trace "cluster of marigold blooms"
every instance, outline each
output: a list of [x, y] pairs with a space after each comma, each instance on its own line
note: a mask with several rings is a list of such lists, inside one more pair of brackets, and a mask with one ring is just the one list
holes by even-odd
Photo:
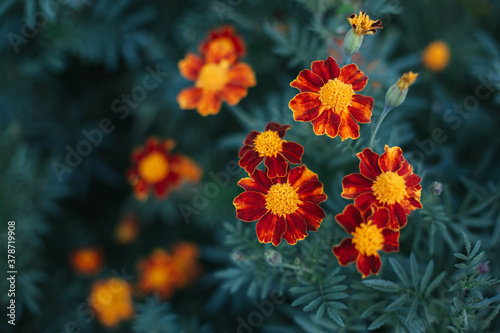
[[[271, 243], [276, 246], [284, 239], [292, 245], [306, 237], [309, 231], [317, 231], [326, 214], [319, 206], [327, 197], [317, 176], [304, 165], [291, 168], [293, 164], [300, 164], [304, 149], [300, 144], [283, 140], [290, 126], [269, 122], [263, 132], [252, 131], [248, 134], [239, 153], [239, 164], [250, 176], [237, 182], [245, 191], [236, 197], [233, 203], [236, 209], [237, 218], [246, 222], [258, 221], [256, 227], [257, 237], [261, 243]], [[379, 251], [390, 252], [399, 250], [399, 230], [404, 227], [411, 211], [420, 208], [421, 178], [413, 173], [412, 167], [404, 157], [401, 148], [385, 146], [384, 152], [380, 155], [368, 148], [357, 154], [360, 172], [345, 176], [342, 180], [342, 197], [354, 200], [334, 219], [350, 236], [331, 249], [342, 266], [355, 262], [362, 277], [378, 273], [381, 266]], [[373, 98], [359, 93], [366, 86], [368, 79], [355, 63], [347, 64], [341, 68], [333, 57], [324, 60], [312, 62], [311, 69], [303, 69], [290, 85], [300, 91], [289, 103], [295, 121], [310, 122], [316, 135], [355, 139], [359, 138], [359, 123], [371, 123]], [[344, 59], [349, 59], [360, 45], [359, 37], [375, 33], [382, 25], [380, 21], [372, 21], [363, 11], [358, 15], [354, 14], [347, 18], [352, 28], [345, 40], [349, 43], [344, 49]], [[416, 80], [417, 74], [410, 72], [403, 75], [388, 91], [386, 98], [386, 111], [401, 104], [410, 85]], [[264, 161], [264, 171], [257, 168]]]
[[[140, 298], [146, 295], [156, 294], [162, 301], [171, 299], [176, 291], [183, 289], [197, 279], [201, 272], [201, 266], [198, 260], [199, 256], [199, 249], [195, 244], [187, 242], [180, 242], [167, 251], [161, 248], [154, 249], [149, 256], [138, 260], [136, 265], [137, 279], [135, 283], [119, 277], [109, 277], [101, 278], [93, 282], [88, 300], [88, 305], [94, 312], [98, 320], [106, 327], [114, 328], [124, 321], [131, 319], [134, 315], [133, 296]], [[90, 277], [95, 276], [102, 271], [104, 262], [104, 252], [99, 246], [90, 246], [77, 249], [70, 256], [70, 263], [74, 271], [80, 275]], [[123, 240], [118, 232], [116, 236], [119, 243]], [[127, 228], [131, 217], [127, 216], [126, 222]], [[130, 234], [128, 230], [126, 240], [130, 240]]]

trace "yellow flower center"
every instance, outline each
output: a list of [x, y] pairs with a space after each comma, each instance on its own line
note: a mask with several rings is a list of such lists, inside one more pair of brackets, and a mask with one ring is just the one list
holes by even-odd
[[277, 132], [272, 130], [268, 130], [264, 132], [261, 132], [254, 140], [254, 150], [259, 153], [259, 156], [264, 157], [276, 157], [278, 153], [282, 152], [282, 141]]
[[138, 172], [142, 179], [149, 183], [155, 183], [165, 178], [169, 171], [169, 164], [166, 156], [158, 152], [152, 152], [142, 159], [139, 163]]
[[209, 63], [203, 66], [201, 70], [197, 80], [195, 84], [196, 87], [211, 91], [212, 92], [217, 92], [221, 90], [229, 80], [228, 74], [230, 65], [230, 62], [227, 60], [223, 60], [218, 63]]
[[147, 274], [148, 282], [149, 282], [151, 286], [158, 287], [163, 287], [168, 280], [168, 273], [167, 273], [165, 268], [161, 266], [159, 267], [153, 267]]
[[351, 84], [347, 84], [336, 78], [333, 80], [330, 79], [320, 90], [319, 93], [320, 94], [319, 99], [323, 104], [338, 112], [346, 111], [347, 107], [351, 105], [352, 97], [355, 94]]
[[381, 27], [380, 21], [370, 20], [369, 16], [364, 12], [359, 12], [359, 16], [355, 14], [352, 15], [347, 19], [351, 25], [353, 29], [355, 34], [358, 35], [373, 34], [374, 32], [368, 30], [375, 29]]
[[397, 86], [402, 90], [405, 90], [416, 81], [418, 74], [419, 73], [414, 73], [411, 71], [408, 73], [404, 73], [397, 82]]
[[357, 250], [362, 254], [368, 256], [372, 256], [376, 254], [378, 250], [382, 249], [384, 240], [382, 229], [378, 228], [376, 225], [372, 225], [363, 223], [358, 227], [354, 230], [352, 242]]
[[375, 181], [371, 188], [377, 200], [382, 204], [386, 203], [390, 205], [399, 202], [407, 196], [406, 189], [406, 185], [405, 180], [401, 176], [394, 172], [385, 172], [378, 176]]
[[266, 209], [270, 210], [272, 214], [276, 215], [283, 216], [294, 213], [298, 208], [298, 203], [300, 202], [298, 194], [294, 188], [290, 184], [286, 183], [283, 184], [279, 183], [274, 185], [270, 188], [266, 197]]

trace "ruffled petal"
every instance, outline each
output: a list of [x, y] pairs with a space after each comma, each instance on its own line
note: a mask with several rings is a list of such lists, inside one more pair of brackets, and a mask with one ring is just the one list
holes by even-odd
[[338, 134], [338, 130], [340, 123], [340, 116], [336, 113], [329, 109], [325, 109], [318, 117], [311, 122], [313, 126], [314, 133], [317, 135], [322, 135], [326, 133], [328, 137], [335, 138]]
[[253, 147], [254, 145], [254, 141], [256, 137], [260, 134], [258, 131], [252, 130], [247, 136], [244, 141], [244, 145], [248, 145]]
[[400, 233], [401, 232], [388, 229], [383, 229], [382, 234], [384, 238], [383, 246], [382, 250], [386, 252], [398, 252], [399, 250], [399, 237]]
[[402, 162], [405, 160], [402, 154], [403, 153], [401, 148], [396, 146], [390, 148], [385, 144], [384, 153], [380, 157], [378, 163], [382, 172], [396, 172], [399, 168]]
[[301, 158], [304, 152], [304, 148], [299, 144], [294, 142], [283, 142], [282, 145], [282, 150], [280, 154], [287, 160], [291, 163], [294, 164], [301, 164]]
[[359, 124], [353, 119], [349, 113], [350, 112], [341, 112], [340, 115], [341, 121], [338, 130], [338, 135], [341, 137], [342, 141], [348, 138], [355, 139], [359, 138]]
[[263, 171], [257, 169], [251, 176], [251, 178], [244, 178], [239, 181], [237, 185], [248, 191], [253, 191], [262, 193], [267, 195], [268, 190], [273, 184]]
[[411, 197], [407, 200], [409, 200], [410, 207], [412, 210], [417, 209], [421, 209], [422, 207], [422, 205], [418, 198], [412, 197]]
[[289, 106], [293, 113], [294, 120], [299, 121], [307, 122], [313, 120], [318, 117], [321, 113], [323, 111], [324, 107], [319, 99], [319, 94], [315, 93], [306, 92], [304, 93], [299, 93], [289, 102]]
[[226, 84], [222, 89], [222, 90], [217, 93], [217, 96], [222, 100], [226, 102], [230, 105], [233, 106], [239, 103], [241, 99], [245, 97], [248, 93], [247, 88], [243, 87], [239, 85], [230, 84]]
[[356, 228], [360, 226], [364, 221], [360, 211], [352, 204], [350, 204], [345, 207], [343, 212], [335, 216], [335, 219], [340, 226], [349, 234], [353, 234]]
[[398, 230], [402, 228], [406, 225], [407, 221], [407, 216], [403, 208], [399, 203], [395, 203], [394, 205], [388, 206], [390, 215], [390, 218], [388, 223], [386, 227], [392, 230]]
[[363, 254], [360, 254], [357, 259], [356, 262], [356, 267], [358, 271], [362, 274], [362, 278], [364, 278], [371, 274], [376, 274], [379, 272], [381, 265], [381, 260], [379, 255], [378, 254], [371, 256], [367, 256]]
[[[413, 174], [411, 174], [404, 178], [406, 187], [408, 188], [412, 188], [419, 184], [421, 181], [421, 177], [418, 176], [418, 175], [411, 173]], [[404, 164], [406, 164], [405, 162]], [[399, 175], [399, 172], [398, 173]]]
[[371, 223], [382, 229], [386, 227], [389, 221], [389, 212], [387, 208], [383, 207], [377, 207], [370, 218], [368, 218]]
[[238, 62], [229, 69], [228, 74], [228, 82], [233, 85], [237, 85], [245, 87], [250, 87], [255, 86], [257, 82], [253, 71], [251, 67], [247, 64], [242, 62]]
[[190, 87], [192, 88], [186, 88], [181, 91], [177, 96], [176, 99], [178, 104], [181, 109], [192, 109], [196, 108], [199, 103], [202, 96], [202, 89], [200, 88], [196, 88]]
[[341, 81], [347, 84], [351, 84], [354, 91], [359, 91], [363, 89], [366, 85], [368, 78], [364, 75], [362, 71], [359, 70], [356, 64], [350, 64], [345, 66], [340, 70], [340, 74], [338, 78]]
[[357, 94], [352, 96], [351, 105], [347, 108], [350, 114], [357, 122], [362, 123], [370, 123], [372, 114], [373, 104], [374, 101], [372, 97]]
[[265, 130], [266, 131], [268, 131], [269, 130], [277, 132], [279, 137], [282, 138], [286, 135], [286, 131], [290, 128], [291, 128], [291, 125], [282, 125], [278, 123], [274, 122], [270, 122], [266, 125]]
[[282, 235], [286, 232], [286, 223], [284, 217], [280, 217], [269, 212], [262, 217], [257, 223], [256, 229], [257, 237], [261, 243], [267, 243], [272, 242], [273, 246], [277, 246], [280, 244]]
[[188, 53], [185, 58], [179, 61], [178, 64], [179, 69], [182, 76], [189, 80], [194, 81], [198, 78], [201, 69], [205, 63], [203, 59], [192, 53]]
[[312, 72], [320, 77], [323, 81], [325, 83], [338, 77], [341, 72], [340, 68], [336, 61], [332, 57], [328, 57], [328, 59], [321, 61], [316, 61], [312, 62], [311, 67]]
[[327, 198], [326, 194], [324, 194], [323, 189], [323, 185], [321, 182], [312, 180], [304, 183], [296, 190], [299, 196], [299, 200], [304, 201], [311, 202], [317, 204], [324, 202]]
[[202, 116], [206, 116], [211, 114], [215, 114], [219, 113], [221, 107], [222, 101], [213, 93], [209, 91], [204, 90], [197, 106], [197, 110]]
[[264, 158], [259, 156], [259, 154], [254, 150], [252, 149], [247, 151], [239, 161], [238, 163], [240, 167], [244, 168], [247, 173], [249, 174], [253, 174], [256, 169], [260, 163], [261, 163]]
[[318, 181], [318, 177], [317, 174], [308, 169], [305, 165], [301, 165], [292, 169], [289, 173], [288, 177], [288, 181], [292, 187], [298, 190], [299, 190], [300, 186], [305, 183], [309, 181]]
[[286, 240], [289, 245], [294, 245], [300, 240], [304, 239], [308, 235], [307, 233], [306, 224], [304, 220], [300, 216], [296, 214], [290, 214], [285, 217], [286, 223], [286, 231], [281, 237]]
[[307, 230], [316, 231], [320, 227], [321, 223], [325, 217], [325, 212], [316, 204], [309, 202], [302, 202], [298, 204], [298, 208], [295, 213], [299, 215], [303, 219], [307, 225]]
[[375, 181], [377, 177], [382, 173], [378, 164], [379, 155], [374, 152], [369, 148], [365, 148], [361, 153], [355, 154], [360, 160], [359, 168], [362, 175], [371, 180]]
[[366, 192], [370, 192], [373, 185], [373, 182], [362, 175], [357, 173], [351, 174], [346, 176], [342, 179], [342, 183], [343, 191], [341, 194], [342, 197], [348, 199], [354, 199], [359, 195]]
[[305, 69], [300, 72], [296, 79], [291, 82], [289, 86], [299, 89], [300, 92], [313, 92], [317, 93], [324, 84], [323, 80], [317, 75], [308, 69]]
[[236, 208], [237, 219], [247, 222], [251, 222], [260, 219], [268, 211], [265, 207], [265, 196], [261, 193], [248, 191], [240, 194], [234, 199], [233, 203]]
[[377, 202], [376, 198], [375, 197], [372, 192], [368, 192], [358, 195], [354, 200], [354, 202], [355, 206], [359, 208], [362, 212], [365, 212], [370, 209], [372, 204], [376, 204]]
[[267, 168], [267, 176], [272, 179], [278, 177], [285, 177], [287, 173], [288, 167], [288, 165], [286, 161], [282, 155], [278, 154], [276, 157], [268, 156], [264, 159], [264, 163]]
[[332, 251], [337, 258], [340, 265], [345, 266], [353, 262], [358, 258], [359, 252], [352, 243], [352, 238], [346, 238], [338, 245], [333, 247]]

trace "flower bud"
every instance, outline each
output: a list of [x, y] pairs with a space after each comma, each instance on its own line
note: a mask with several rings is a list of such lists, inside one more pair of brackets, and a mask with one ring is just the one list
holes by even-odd
[[442, 190], [442, 183], [435, 181], [431, 184], [430, 189], [431, 194], [435, 196], [439, 196], [441, 194]]
[[364, 35], [358, 35], [353, 32], [353, 28], [352, 30], [349, 30], [344, 39], [343, 44], [343, 53], [345, 58], [350, 57], [356, 53], [359, 49], [362, 43]]
[[489, 270], [489, 267], [487, 263], [482, 263], [477, 266], [476, 267], [476, 272], [478, 275], [487, 274]]
[[418, 74], [411, 71], [402, 75], [397, 82], [390, 87], [387, 92], [385, 98], [385, 103], [387, 108], [391, 109], [398, 106], [402, 104], [406, 97], [408, 91], [408, 87], [416, 81]]
[[375, 33], [377, 29], [382, 28], [381, 20], [373, 21], [375, 20], [370, 20], [368, 15], [364, 12], [360, 11], [359, 16], [357, 14], [353, 14], [347, 19], [349, 22], [352, 28], [346, 35], [344, 39], [343, 46], [343, 52], [345, 58], [349, 58], [356, 53], [359, 49], [363, 40], [364, 35], [370, 35]]
[[238, 262], [242, 262], [244, 259], [244, 254], [242, 252], [238, 251], [234, 251], [231, 256], [233, 261]]
[[266, 260], [269, 265], [273, 266], [277, 266], [281, 264], [282, 262], [282, 258], [281, 254], [276, 251], [272, 249], [270, 249], [266, 251], [264, 255]]

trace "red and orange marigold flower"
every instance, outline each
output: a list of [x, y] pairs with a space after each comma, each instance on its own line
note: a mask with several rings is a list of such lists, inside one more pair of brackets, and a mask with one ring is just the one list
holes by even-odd
[[264, 160], [264, 164], [267, 168], [267, 175], [269, 178], [284, 177], [287, 175], [288, 163], [297, 164], [301, 164], [301, 157], [304, 151], [302, 146], [294, 142], [288, 142], [283, 139], [287, 130], [292, 126], [288, 125], [283, 125], [274, 122], [270, 122], [265, 126], [265, 132], [251, 131], [244, 141], [244, 145], [240, 150], [238, 156], [241, 158], [238, 164], [250, 174], [254, 172], [260, 163]]
[[356, 93], [362, 90], [366, 86], [368, 78], [359, 70], [355, 64], [350, 64], [341, 68], [333, 58], [329, 56], [328, 60], [311, 62], [311, 70], [307, 69], [300, 72], [296, 79], [291, 82], [290, 86], [297, 88], [300, 92], [289, 102], [295, 121], [311, 122], [316, 135], [326, 134], [332, 138], [338, 135], [344, 140], [348, 138], [357, 139], [359, 135], [359, 123], [369, 123], [371, 119], [373, 106], [373, 98]]
[[147, 141], [144, 147], [136, 149], [132, 154], [133, 165], [128, 171], [128, 179], [134, 188], [134, 194], [140, 200], [145, 200], [152, 191], [158, 199], [163, 199], [174, 189], [182, 185], [185, 181], [196, 182], [201, 178], [202, 172], [200, 167], [193, 161], [187, 157], [180, 154], [170, 153], [175, 144], [174, 141], [169, 139], [161, 141], [155, 137], [151, 137]]
[[362, 212], [352, 204], [348, 204], [342, 213], [337, 215], [335, 218], [339, 225], [349, 234], [353, 236], [352, 238], [346, 238], [338, 245], [333, 247], [333, 252], [342, 266], [346, 266], [355, 261], [357, 270], [361, 273], [363, 278], [371, 274], [377, 274], [381, 266], [381, 261], [378, 251], [391, 252], [395, 252], [399, 251], [399, 232], [386, 228], [389, 216], [388, 210], [384, 208], [376, 210], [375, 212], [369, 212], [370, 216]]
[[256, 228], [257, 237], [261, 243], [271, 243], [277, 247], [280, 243], [282, 238], [292, 245], [306, 237], [309, 231], [317, 231], [326, 213], [318, 206], [328, 198], [323, 191], [323, 184], [319, 182], [316, 174], [308, 169], [305, 165], [289, 170], [285, 176], [272, 179], [267, 176], [265, 172], [257, 170], [248, 178], [241, 179], [237, 184], [246, 191], [236, 197], [233, 202], [236, 209], [237, 218], [246, 222], [258, 220]]
[[208, 63], [216, 63], [224, 59], [228, 60], [232, 63], [236, 62], [244, 56], [246, 52], [246, 47], [244, 41], [241, 36], [237, 34], [234, 28], [230, 26], [224, 26], [217, 29], [211, 30], [208, 35], [206, 40], [200, 45], [199, 49], [200, 53], [204, 55], [205, 59]]
[[420, 177], [412, 172], [413, 168], [403, 156], [401, 148], [397, 147], [389, 148], [386, 144], [384, 153], [380, 156], [368, 148], [357, 154], [360, 161], [360, 173], [351, 174], [343, 178], [342, 182], [343, 190], [341, 196], [347, 199], [354, 199], [354, 205], [364, 213], [368, 211], [373, 207], [378, 208], [387, 208], [389, 212], [389, 221], [387, 227], [394, 230], [397, 230], [405, 226], [407, 222], [407, 216], [413, 210], [422, 208], [420, 200], [421, 190]]
[[103, 265], [104, 259], [104, 255], [103, 251], [100, 247], [94, 246], [89, 247], [80, 248], [72, 252], [70, 256], [70, 262], [72, 267], [75, 272], [79, 274], [88, 276], [95, 275], [101, 271]]
[[134, 311], [132, 299], [131, 288], [127, 282], [121, 279], [115, 278], [109, 278], [96, 281], [92, 286], [89, 298], [89, 305], [95, 312], [97, 319], [105, 326], [111, 328], [115, 328], [120, 322], [128, 320], [134, 315]]

